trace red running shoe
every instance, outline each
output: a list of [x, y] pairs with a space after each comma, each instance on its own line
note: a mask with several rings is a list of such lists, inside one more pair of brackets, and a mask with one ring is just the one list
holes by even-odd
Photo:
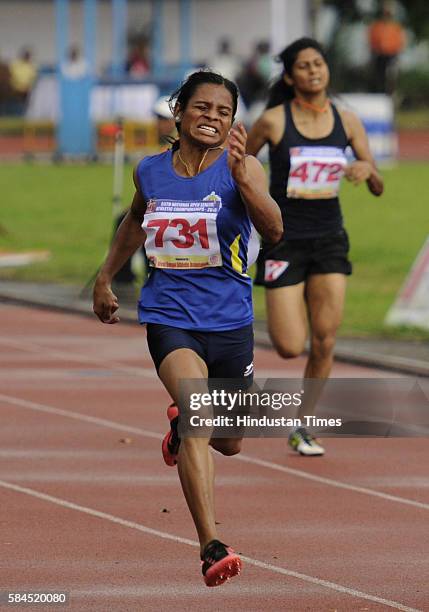
[[177, 429], [178, 425], [178, 417], [179, 413], [177, 404], [173, 403], [167, 408], [167, 413], [170, 423], [170, 431], [165, 436], [162, 442], [162, 452], [165, 463], [169, 466], [174, 466], [177, 462], [177, 457], [180, 444], [180, 440]]
[[206, 585], [210, 587], [219, 586], [233, 577], [240, 574], [242, 565], [240, 557], [235, 553], [233, 549], [224, 544], [218, 540], [212, 540], [205, 547], [202, 557], [202, 571]]

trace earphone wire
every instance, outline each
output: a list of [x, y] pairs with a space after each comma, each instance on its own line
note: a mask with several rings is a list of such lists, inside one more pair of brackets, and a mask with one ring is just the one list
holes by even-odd
[[187, 173], [189, 177], [192, 177], [198, 175], [209, 151], [219, 149], [223, 150], [224, 148], [225, 147], [219, 145], [219, 146], [208, 148], [203, 155], [203, 156], [198, 166], [197, 172], [194, 175], [190, 172], [188, 164], [184, 161], [180, 153], [180, 147], [177, 151], [179, 159], [185, 168]]

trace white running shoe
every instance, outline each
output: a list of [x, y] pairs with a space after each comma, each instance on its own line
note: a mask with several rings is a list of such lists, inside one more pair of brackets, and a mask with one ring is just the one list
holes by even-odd
[[319, 456], [324, 454], [325, 450], [311, 434], [304, 428], [300, 427], [293, 431], [289, 436], [288, 443], [291, 448], [302, 455], [307, 456]]

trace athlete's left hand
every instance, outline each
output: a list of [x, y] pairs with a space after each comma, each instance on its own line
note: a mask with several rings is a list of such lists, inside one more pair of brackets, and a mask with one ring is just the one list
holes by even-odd
[[345, 171], [345, 177], [351, 182], [355, 185], [357, 185], [369, 179], [371, 176], [373, 169], [372, 165], [368, 161], [357, 160], [346, 166]]
[[228, 141], [228, 161], [231, 171], [232, 177], [238, 185], [243, 181], [247, 179], [248, 175], [245, 162], [246, 154], [247, 133], [242, 123], [239, 123], [232, 128], [231, 128]]

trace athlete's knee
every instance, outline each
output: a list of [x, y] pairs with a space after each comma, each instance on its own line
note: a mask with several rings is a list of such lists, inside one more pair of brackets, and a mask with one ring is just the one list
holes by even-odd
[[321, 333], [313, 334], [311, 341], [311, 347], [310, 351], [313, 356], [320, 358], [328, 358], [332, 356], [334, 350], [336, 337], [335, 333], [329, 332]]
[[231, 444], [224, 446], [221, 447], [217, 449], [215, 449], [225, 456], [233, 456], [240, 453], [241, 451], [241, 443], [234, 443], [236, 444]]
[[230, 439], [213, 439], [210, 443], [213, 448], [225, 456], [232, 456], [237, 454], [241, 452], [242, 440]]
[[298, 357], [303, 353], [305, 346], [305, 342], [292, 342], [274, 341], [274, 346], [276, 350], [280, 357], [284, 359], [290, 359]]

